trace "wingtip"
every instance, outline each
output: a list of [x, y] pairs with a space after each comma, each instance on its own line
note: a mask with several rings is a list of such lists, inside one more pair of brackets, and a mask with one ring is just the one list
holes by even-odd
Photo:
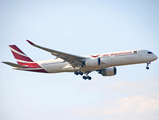
[[34, 43], [28, 40], [25, 40], [28, 42], [32, 45], [34, 45]]

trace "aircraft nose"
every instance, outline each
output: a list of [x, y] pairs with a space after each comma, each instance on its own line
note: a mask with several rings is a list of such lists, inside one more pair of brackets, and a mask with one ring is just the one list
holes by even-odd
[[155, 54], [154, 56], [155, 60], [158, 59], [158, 58]]

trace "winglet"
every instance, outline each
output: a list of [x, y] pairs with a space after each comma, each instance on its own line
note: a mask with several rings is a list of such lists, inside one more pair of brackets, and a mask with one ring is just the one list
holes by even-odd
[[34, 45], [34, 43], [28, 40], [25, 40], [28, 42], [32, 45]]

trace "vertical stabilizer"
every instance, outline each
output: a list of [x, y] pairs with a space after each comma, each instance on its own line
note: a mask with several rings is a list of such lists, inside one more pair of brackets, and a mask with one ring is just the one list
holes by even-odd
[[24, 65], [28, 63], [35, 62], [32, 60], [23, 52], [15, 45], [9, 45], [10, 48], [16, 60], [19, 65]]

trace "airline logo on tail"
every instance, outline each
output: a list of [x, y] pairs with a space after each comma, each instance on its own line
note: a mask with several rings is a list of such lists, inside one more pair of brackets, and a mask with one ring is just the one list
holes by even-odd
[[10, 48], [18, 64], [23, 65], [27, 63], [33, 62], [33, 60], [32, 60], [23, 52], [15, 45], [9, 45]]
[[4, 63], [13, 67], [15, 68], [13, 69], [28, 71], [36, 72], [40, 72], [47, 73], [47, 71], [41, 67], [38, 63], [35, 62], [31, 59], [22, 51], [15, 45], [9, 45], [10, 48], [12, 53], [13, 53], [14, 56], [18, 64], [17, 64], [10, 62], [2, 62]]
[[24, 66], [32, 68], [41, 68], [39, 65], [32, 60], [23, 52], [15, 45], [9, 45], [10, 48], [18, 64]]

